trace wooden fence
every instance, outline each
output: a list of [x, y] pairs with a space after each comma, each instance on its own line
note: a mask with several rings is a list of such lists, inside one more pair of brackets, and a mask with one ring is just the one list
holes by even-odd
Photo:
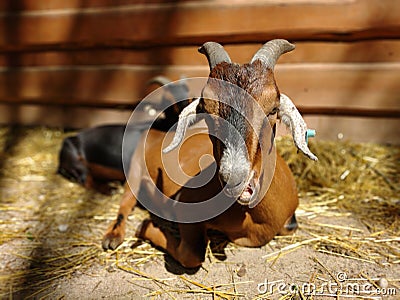
[[350, 140], [400, 143], [400, 0], [219, 0], [212, 1], [110, 0], [18, 0], [0, 1], [0, 123], [77, 127], [84, 127], [102, 123], [126, 122], [131, 110], [148, 92], [145, 83], [150, 77], [161, 74], [177, 80], [181, 75], [188, 76], [208, 76], [208, 67], [205, 57], [197, 52], [197, 47], [209, 39], [224, 44], [232, 59], [240, 63], [246, 63], [264, 42], [274, 38], [285, 38], [296, 44], [296, 50], [281, 57], [276, 68], [276, 79], [281, 90], [293, 99], [311, 127], [316, 128], [320, 139], [335, 139], [341, 137]]

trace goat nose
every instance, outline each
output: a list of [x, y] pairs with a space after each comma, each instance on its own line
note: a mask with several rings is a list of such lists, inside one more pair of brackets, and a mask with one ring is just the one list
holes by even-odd
[[234, 189], [235, 189], [239, 188], [242, 184], [246, 177], [246, 173], [245, 175], [244, 172], [240, 172], [236, 170], [233, 170], [233, 171], [227, 174], [226, 173], [222, 174], [221, 173], [221, 178], [224, 183], [226, 184], [227, 188]]
[[225, 184], [226, 188], [232, 191], [232, 192], [239, 193], [243, 185], [246, 181], [250, 172], [250, 164], [247, 158], [244, 148], [240, 148], [227, 147], [224, 151], [220, 161], [220, 166], [219, 173], [221, 181]]
[[234, 189], [239, 188], [242, 182], [241, 178], [238, 177], [240, 176], [231, 176], [227, 182], [226, 183], [227, 187], [231, 189]]

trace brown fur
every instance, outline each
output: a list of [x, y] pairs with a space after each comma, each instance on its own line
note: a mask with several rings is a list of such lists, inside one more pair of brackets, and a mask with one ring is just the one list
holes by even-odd
[[[168, 231], [160, 229], [150, 220], [146, 220], [138, 230], [136, 235], [141, 238], [149, 240], [155, 245], [164, 249], [185, 267], [197, 267], [203, 262], [208, 241], [207, 230], [212, 229], [222, 232], [233, 242], [239, 245], [250, 247], [262, 246], [269, 242], [275, 235], [284, 230], [285, 222], [291, 219], [298, 204], [297, 191], [293, 177], [288, 167], [281, 157], [277, 156], [276, 170], [274, 178], [268, 191], [261, 202], [254, 209], [236, 203], [220, 215], [210, 220], [198, 223], [188, 224], [179, 224], [180, 241]], [[150, 130], [144, 147], [138, 148], [133, 157], [128, 181], [132, 184], [131, 189], [127, 186], [123, 196], [117, 218], [110, 226], [103, 239], [103, 249], [115, 249], [124, 240], [127, 217], [136, 204], [137, 200], [130, 189], [137, 193], [141, 187], [148, 187], [147, 183], [149, 179], [157, 185], [166, 196], [171, 197], [180, 192], [179, 201], [188, 202], [198, 202], [208, 199], [220, 191], [221, 187], [216, 175], [207, 185], [195, 190], [179, 186], [170, 180], [165, 172], [161, 160], [162, 140], [166, 134], [155, 130]], [[184, 172], [191, 176], [196, 175], [200, 170], [198, 163], [200, 157], [206, 154], [212, 154], [212, 145], [207, 135], [195, 135], [185, 141], [179, 151], [179, 160]], [[148, 170], [151, 178], [144, 176], [144, 167]], [[141, 160], [145, 153], [145, 161]]]
[[[273, 72], [258, 60], [253, 63], [241, 65], [237, 64], [230, 64], [223, 62], [217, 65], [210, 73], [210, 77], [228, 82], [237, 86], [245, 91], [256, 100], [262, 109], [265, 115], [268, 115], [276, 110], [279, 105], [279, 100], [280, 94], [274, 78]], [[261, 173], [259, 138], [260, 132], [263, 132], [263, 118], [254, 114], [248, 102], [249, 98], [241, 99], [243, 98], [230, 93], [230, 91], [222, 86], [220, 81], [210, 81], [204, 90], [204, 95], [200, 105], [200, 111], [209, 114], [218, 116], [224, 119], [227, 119], [232, 110], [232, 106], [241, 108], [243, 113], [256, 125], [255, 131], [246, 122], [246, 127], [243, 131], [249, 157], [253, 169], [260, 175]], [[218, 165], [221, 157], [223, 146], [217, 139], [211, 137], [214, 147], [214, 156]], [[276, 122], [276, 113], [273, 117], [267, 118], [272, 129]], [[224, 103], [214, 100], [220, 100], [221, 94], [225, 95]], [[208, 123], [209, 127], [218, 125]]]

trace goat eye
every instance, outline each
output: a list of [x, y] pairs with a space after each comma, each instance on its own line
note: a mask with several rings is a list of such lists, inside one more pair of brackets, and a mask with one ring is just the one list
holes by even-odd
[[204, 103], [201, 101], [200, 101], [196, 109], [197, 113], [204, 113]]
[[274, 107], [268, 115], [268, 116], [273, 115], [277, 113], [278, 109], [277, 107]]

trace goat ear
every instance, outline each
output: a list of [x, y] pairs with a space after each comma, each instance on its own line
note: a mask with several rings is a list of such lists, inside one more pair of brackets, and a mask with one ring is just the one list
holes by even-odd
[[155, 84], [159, 84], [161, 86], [166, 85], [172, 82], [171, 81], [169, 78], [168, 78], [164, 76], [158, 76], [151, 78], [147, 83], [148, 85]]
[[296, 147], [308, 157], [313, 160], [317, 161], [318, 159], [310, 150], [307, 145], [306, 138], [307, 126], [305, 122], [297, 109], [294, 104], [288, 96], [281, 94], [280, 97], [280, 103], [278, 115], [281, 120], [290, 130]]
[[200, 98], [196, 98], [195, 100], [183, 109], [179, 116], [178, 122], [176, 130], [174, 137], [172, 141], [167, 147], [163, 149], [163, 153], [167, 153], [173, 150], [182, 143], [187, 127], [188, 127], [192, 124], [193, 124], [196, 118], [196, 113], [197, 107], [200, 101]]

